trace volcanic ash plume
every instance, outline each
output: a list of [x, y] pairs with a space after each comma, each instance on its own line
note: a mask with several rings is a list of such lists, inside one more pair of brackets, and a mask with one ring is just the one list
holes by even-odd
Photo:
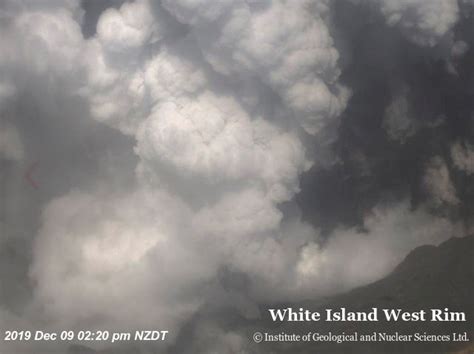
[[[341, 81], [340, 52], [335, 44], [332, 1], [153, 1], [139, 0], [108, 8], [100, 15], [94, 35], [84, 38], [84, 12], [75, 1], [8, 1], [1, 5], [0, 100], [3, 115], [10, 114], [1, 128], [0, 157], [15, 162], [34, 159], [35, 155], [50, 156], [60, 167], [39, 189], [37, 217], [27, 225], [40, 228], [34, 236], [28, 275], [33, 286], [24, 317], [45, 327], [62, 330], [79, 328], [120, 330], [159, 328], [168, 330], [171, 344], [184, 324], [206, 306], [234, 306], [246, 317], [259, 316], [256, 304], [300, 299], [338, 292], [385, 275], [412, 247], [449, 238], [453, 226], [447, 219], [435, 217], [422, 208], [413, 213], [406, 201], [376, 204], [363, 219], [364, 232], [355, 227], [337, 227], [324, 241], [318, 229], [301, 220], [294, 197], [300, 190], [300, 176], [318, 161], [336, 160], [330, 145], [338, 139], [337, 128], [352, 93]], [[457, 5], [451, 1], [382, 1], [379, 9], [389, 25], [399, 28], [412, 42], [431, 47], [449, 33], [457, 17]], [[391, 140], [402, 143], [416, 133], [409, 100], [404, 90], [387, 108], [383, 128]], [[445, 203], [457, 202], [446, 166], [438, 163], [428, 168], [425, 183]], [[452, 154], [458, 168], [470, 173], [470, 146], [453, 145]], [[100, 149], [100, 158], [76, 152], [74, 144]], [[217, 344], [238, 346], [242, 338], [231, 332]], [[443, 12], [442, 22], [433, 21], [432, 13]], [[33, 139], [41, 131], [47, 138]]]

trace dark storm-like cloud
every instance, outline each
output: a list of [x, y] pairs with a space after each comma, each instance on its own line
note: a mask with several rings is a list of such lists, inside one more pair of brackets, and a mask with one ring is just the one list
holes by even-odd
[[[360, 225], [365, 213], [381, 200], [392, 201], [407, 199], [416, 207], [441, 197], [432, 194], [440, 193], [445, 184], [444, 198], [446, 203], [437, 203], [446, 213], [448, 208], [450, 213], [466, 222], [470, 219], [469, 213], [464, 210], [469, 207], [470, 193], [465, 192], [470, 180], [467, 175], [459, 178], [461, 167], [466, 165], [469, 148], [461, 148], [461, 144], [468, 144], [472, 139], [473, 128], [472, 113], [472, 38], [470, 9], [464, 7], [446, 42], [442, 40], [436, 45], [416, 45], [406, 34], [387, 24], [384, 17], [371, 7], [365, 7], [341, 1], [336, 6], [335, 18], [338, 37], [346, 52], [347, 63], [342, 72], [341, 81], [353, 90], [353, 94], [342, 116], [338, 141], [333, 145], [341, 161], [330, 168], [322, 169], [314, 168], [302, 177], [302, 191], [297, 197], [305, 215], [319, 225], [325, 225], [329, 230], [341, 222], [350, 225]], [[455, 203], [455, 193], [462, 199], [462, 203]], [[433, 169], [433, 160], [445, 162], [435, 164], [440, 168]], [[462, 55], [458, 55], [460, 43]]]

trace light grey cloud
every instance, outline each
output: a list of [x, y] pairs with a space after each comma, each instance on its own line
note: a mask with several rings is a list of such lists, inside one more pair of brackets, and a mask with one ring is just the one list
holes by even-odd
[[414, 135], [416, 131], [416, 120], [413, 116], [414, 112], [410, 106], [409, 97], [409, 91], [407, 87], [404, 87], [399, 94], [392, 101], [387, 108], [385, 114], [382, 124], [390, 139], [403, 143], [410, 137]]
[[463, 144], [459, 142], [455, 142], [451, 147], [451, 157], [456, 168], [470, 175], [474, 173], [474, 148], [471, 144], [467, 143]]
[[430, 215], [427, 210], [420, 209], [412, 211], [407, 201], [403, 201], [398, 204], [388, 206], [378, 205], [365, 216], [364, 221], [365, 232], [355, 229], [337, 229], [323, 246], [312, 242], [303, 249], [303, 256], [300, 261], [300, 281], [305, 283], [316, 292], [320, 289], [330, 289], [334, 291], [340, 291], [381, 278], [393, 269], [409, 251], [418, 246], [426, 244], [437, 244], [453, 236], [462, 234], [462, 228], [454, 224], [448, 218], [440, 218]]
[[448, 168], [444, 160], [441, 157], [437, 156], [431, 159], [426, 169], [423, 181], [424, 186], [430, 195], [431, 201], [436, 207], [444, 204], [451, 205], [455, 205], [460, 202], [457, 195], [455, 187], [452, 182]]
[[397, 27], [411, 40], [416, 43], [425, 46], [433, 46], [439, 43], [453, 28], [459, 16], [458, 0], [435, 0], [431, 1], [417, 0], [384, 0], [382, 1], [374, 1], [375, 6], [378, 6], [380, 11], [385, 18], [388, 25]]
[[349, 95], [348, 90], [337, 82], [340, 71], [338, 64], [339, 55], [329, 31], [330, 3], [309, 1], [297, 2], [221, 2], [216, 7], [214, 2], [203, 1], [195, 3], [184, 1], [165, 1], [164, 6], [182, 22], [190, 25], [205, 59], [212, 65], [213, 69], [222, 74], [242, 78], [256, 76], [273, 89], [288, 106], [307, 131], [313, 134], [322, 134], [325, 127], [337, 118], [344, 108]]
[[[89, 105], [91, 116], [137, 139], [136, 153], [140, 161], [135, 182], [120, 193], [106, 187], [99, 174], [94, 184], [84, 185], [49, 202], [42, 213], [41, 228], [34, 243], [30, 276], [35, 283], [32, 296], [32, 316], [47, 317], [50, 328], [74, 328], [86, 324], [96, 328], [120, 326], [128, 328], [160, 323], [176, 335], [182, 323], [194, 313], [206, 297], [206, 287], [221, 267], [229, 266], [254, 278], [255, 293], [264, 298], [268, 288], [279, 289], [275, 296], [287, 296], [291, 287], [284, 279], [296, 264], [300, 245], [313, 235], [308, 226], [295, 221], [290, 232], [283, 227], [282, 214], [277, 207], [278, 203], [289, 200], [298, 190], [298, 175], [309, 166], [296, 124], [274, 123], [263, 108], [260, 114], [250, 113], [240, 100], [239, 90], [210, 70], [191, 39], [177, 40], [178, 46], [161, 42], [159, 48], [154, 47], [161, 37], [147, 26], [141, 26], [154, 11], [147, 2], [125, 3], [119, 10], [106, 10], [99, 20], [97, 35], [85, 41], [73, 14], [64, 8], [28, 9], [14, 16], [7, 39], [10, 52], [4, 67], [20, 90], [32, 91], [40, 105], [49, 102], [56, 93], [66, 101], [76, 100]], [[209, 186], [190, 195], [181, 193], [181, 187], [191, 180], [197, 187], [217, 184], [218, 188], [208, 194]], [[40, 82], [48, 78], [51, 91], [42, 93], [37, 87], [18, 86], [32, 78]], [[21, 56], [31, 47], [41, 55], [34, 57]], [[11, 68], [24, 66], [28, 69], [17, 72]], [[149, 55], [140, 55], [144, 49], [150, 50]], [[79, 110], [88, 119], [88, 110]], [[141, 297], [134, 305], [124, 305]], [[183, 68], [192, 74], [183, 76]], [[155, 271], [163, 267], [161, 275]], [[53, 117], [57, 115], [52, 105]]]

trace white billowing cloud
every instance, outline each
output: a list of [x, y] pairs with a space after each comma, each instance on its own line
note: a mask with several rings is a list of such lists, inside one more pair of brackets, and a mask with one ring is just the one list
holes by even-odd
[[[78, 79], [79, 68], [76, 62], [83, 43], [80, 25], [73, 19], [79, 16], [78, 4], [67, 2], [60, 4], [56, 1], [6, 1], [0, 7], [1, 15], [5, 21], [2, 25], [2, 36], [0, 36], [0, 45], [2, 49], [0, 53], [0, 109], [4, 109], [9, 103], [14, 101], [19, 93], [35, 85], [38, 81], [42, 81], [41, 85], [44, 91], [36, 95], [54, 95], [52, 85], [60, 86], [58, 82], [51, 84], [54, 80], [61, 81], [61, 85], [67, 84], [69, 89], [79, 84], [71, 84]], [[15, 117], [8, 117], [8, 122], [3, 115], [11, 113], [2, 112], [2, 122], [0, 122], [0, 157], [12, 160], [20, 161], [24, 159], [25, 151], [20, 134], [15, 126]]]
[[197, 213], [175, 196], [163, 190], [145, 188], [141, 190], [116, 196], [91, 194], [75, 191], [53, 201], [44, 211], [43, 224], [35, 244], [35, 260], [30, 273], [36, 282], [35, 299], [36, 309], [48, 317], [51, 328], [76, 328], [86, 325], [91, 328], [111, 328], [121, 330], [151, 326], [171, 330], [170, 341], [177, 335], [181, 324], [193, 314], [212, 292], [217, 273], [224, 266], [247, 275], [253, 284], [248, 294], [263, 300], [288, 298], [299, 290], [294, 287], [294, 273], [301, 249], [314, 232], [309, 226], [298, 223], [282, 223], [282, 213], [258, 191], [245, 191], [225, 196], [222, 201]]
[[77, 21], [80, 5], [67, 2], [60, 4], [56, 1], [22, 1], [14, 2], [8, 1], [3, 6], [5, 23], [2, 27], [2, 36], [0, 36], [0, 76], [2, 77], [0, 85], [0, 104], [8, 97], [12, 97], [17, 93], [28, 90], [40, 80], [43, 88], [39, 95], [46, 95], [57, 90], [64, 91], [66, 86], [68, 94], [75, 95], [74, 90], [80, 86], [82, 69], [79, 58], [83, 47], [83, 40], [80, 25]]
[[[205, 70], [202, 65], [196, 65], [196, 59], [192, 57], [192, 53], [188, 54], [193, 48], [193, 43], [185, 39], [172, 48], [164, 47], [160, 52], [145, 63], [144, 74], [145, 84], [149, 90], [150, 100], [152, 104], [156, 104], [168, 102], [184, 105], [185, 103], [180, 103], [181, 99], [192, 99], [200, 91], [205, 89], [209, 84]], [[179, 55], [181, 51], [186, 55]]]
[[292, 291], [293, 282], [292, 275], [302, 245], [314, 236], [315, 232], [311, 227], [298, 220], [283, 220], [283, 215], [273, 202], [260, 191], [254, 189], [227, 194], [224, 199], [211, 207], [204, 208], [196, 214], [192, 224], [193, 230], [197, 230], [205, 242], [211, 245], [216, 251], [220, 253], [225, 264], [235, 271], [244, 273], [258, 285], [253, 290], [256, 295], [266, 300], [270, 291], [275, 298], [286, 298]]
[[[7, 22], [16, 17], [27, 12], [34, 13], [50, 13], [59, 10], [69, 13], [76, 23], [81, 23], [83, 15], [83, 11], [80, 3], [76, 0], [3, 0], [0, 4], [0, 18]], [[6, 28], [2, 28], [3, 31]]]
[[[139, 24], [149, 22], [148, 16], [155, 13], [148, 2], [124, 4], [119, 10], [108, 10], [100, 18], [96, 37], [76, 44], [80, 51], [72, 52], [79, 68], [87, 73], [78, 93], [89, 101], [93, 117], [137, 139], [135, 151], [139, 158], [137, 186], [118, 195], [108, 192], [96, 196], [88, 191], [74, 191], [51, 202], [44, 212], [42, 226], [35, 247], [31, 275], [37, 284], [34, 303], [51, 319], [50, 326], [76, 327], [86, 323], [97, 328], [111, 327], [136, 328], [158, 324], [176, 334], [181, 324], [192, 316], [206, 298], [206, 293], [220, 268], [229, 267], [250, 277], [262, 298], [268, 297], [267, 289], [276, 289], [279, 297], [289, 294], [288, 274], [297, 262], [300, 247], [313, 233], [309, 226], [299, 227], [297, 221], [291, 226], [294, 232], [286, 231], [277, 203], [290, 200], [299, 188], [298, 175], [310, 165], [294, 124], [277, 124], [261, 110], [261, 114], [250, 113], [242, 103], [237, 89], [226, 79], [216, 79], [191, 38], [184, 38], [170, 44], [162, 42], [156, 49], [153, 41], [160, 41], [158, 18], [154, 18], [152, 30]], [[193, 193], [182, 193], [189, 188]]]
[[321, 246], [316, 243], [310, 243], [303, 249], [301, 260], [298, 266], [298, 280], [302, 286], [306, 285], [316, 292], [323, 290], [328, 291], [339, 291], [375, 280], [384, 276], [394, 268], [413, 248], [427, 244], [438, 244], [447, 239], [457, 235], [457, 227], [447, 219], [434, 217], [424, 210], [420, 209], [413, 211], [406, 201], [390, 207], [377, 206], [364, 218], [364, 226], [367, 232], [362, 232], [357, 229], [337, 230], [328, 238], [326, 243]]
[[19, 161], [23, 160], [24, 156], [24, 148], [19, 134], [15, 126], [5, 121], [6, 122], [0, 122], [0, 158], [15, 161]]
[[86, 67], [88, 68], [87, 74], [88, 80], [87, 86], [82, 88], [83, 93], [90, 101], [92, 115], [99, 121], [120, 129], [125, 134], [133, 135], [136, 129], [138, 122], [143, 119], [148, 114], [149, 106], [144, 104], [145, 96], [144, 77], [142, 72], [138, 71], [133, 71], [128, 66], [129, 63], [122, 64], [118, 63], [110, 64], [107, 54], [104, 49], [96, 40], [87, 43], [85, 58]]
[[381, 1], [373, 1], [379, 8], [386, 20], [388, 25], [398, 27], [411, 40], [419, 45], [428, 46], [433, 46], [437, 44], [442, 40], [444, 36], [450, 32], [457, 21], [459, 9], [457, 0], [383, 0]]
[[197, 310], [202, 301], [201, 288], [214, 274], [215, 268], [213, 257], [203, 257], [197, 240], [193, 241], [192, 230], [187, 227], [186, 221], [190, 216], [188, 208], [175, 198], [160, 190], [141, 190], [128, 194], [106, 197], [74, 191], [52, 202], [44, 212], [44, 225], [36, 241], [34, 266], [31, 271], [38, 284], [36, 291], [36, 299], [50, 318], [56, 323], [68, 327], [85, 323], [97, 329], [106, 324], [108, 328], [127, 329], [148, 326], [170, 330], [170, 337], [176, 336], [178, 324]]
[[150, 4], [145, 0], [129, 3], [124, 3], [119, 9], [109, 8], [102, 14], [97, 24], [97, 36], [100, 42], [106, 47], [107, 51], [114, 52], [124, 52], [138, 49], [149, 42], [154, 41], [159, 39], [161, 34], [160, 23], [155, 20], [150, 10]]
[[205, 59], [210, 63], [215, 70], [225, 75], [237, 77], [258, 77], [275, 91], [294, 113], [308, 133], [316, 134], [335, 120], [345, 107], [349, 92], [336, 82], [340, 72], [337, 63], [339, 55], [335, 47], [328, 28], [328, 18], [329, 6], [326, 2], [306, 1], [282, 1], [251, 3], [242, 1], [224, 2], [203, 1], [193, 2], [185, 1], [164, 1], [164, 6], [182, 22], [191, 25]]
[[[287, 297], [294, 289], [291, 275], [298, 260], [300, 247], [315, 233], [310, 227], [297, 221], [285, 222], [277, 203], [290, 200], [299, 188], [298, 175], [310, 165], [294, 124], [276, 124], [261, 110], [261, 114], [249, 113], [230, 84], [218, 80], [212, 75], [192, 39], [185, 38], [172, 45], [162, 43], [158, 51], [149, 42], [159, 40], [159, 36], [135, 25], [140, 17], [153, 13], [143, 1], [105, 12], [99, 22], [97, 36], [83, 43], [78, 58], [87, 71], [87, 83], [79, 92], [90, 101], [93, 117], [137, 138], [136, 153], [140, 159], [137, 190], [125, 191], [119, 196], [107, 194], [96, 197], [87, 192], [72, 192], [52, 202], [44, 213], [43, 226], [38, 237], [31, 275], [36, 280], [35, 302], [52, 320], [52, 326], [74, 327], [87, 322], [98, 327], [108, 326], [139, 327], [157, 323], [177, 334], [180, 325], [192, 315], [206, 298], [207, 285], [223, 266], [249, 276], [253, 285], [252, 293], [262, 299]], [[130, 44], [119, 46], [125, 36], [130, 36]], [[182, 188], [197, 189], [189, 194], [183, 193]], [[150, 49], [148, 57], [139, 54]]]
[[95, 42], [88, 43], [86, 59], [88, 69], [88, 86], [83, 89], [90, 102], [92, 115], [99, 121], [120, 129], [124, 134], [133, 135], [136, 130], [139, 121], [145, 118], [149, 110], [149, 106], [144, 104], [145, 96], [144, 78], [143, 73], [128, 71], [127, 67], [123, 68], [119, 66], [109, 66], [107, 57], [100, 46]]
[[[143, 63], [139, 53], [143, 46], [151, 36], [148, 27], [134, 27], [126, 21], [140, 21], [140, 17], [134, 18], [132, 10], [136, 7], [138, 12], [142, 12], [150, 16], [149, 9], [143, 9], [144, 3], [137, 2], [123, 5], [127, 7], [126, 11], [120, 11], [113, 9], [107, 10], [99, 20], [97, 37], [87, 42], [84, 58], [88, 80], [87, 85], [83, 89], [85, 96], [89, 98], [91, 106], [91, 113], [98, 120], [119, 129], [126, 134], [133, 135], [140, 120], [144, 119], [148, 113], [150, 108], [145, 102], [146, 94], [143, 71], [137, 66]], [[125, 41], [126, 36], [133, 37]]]
[[450, 205], [455, 205], [459, 203], [455, 187], [451, 180], [450, 173], [445, 161], [441, 157], [437, 156], [431, 159], [426, 169], [423, 179], [423, 184], [430, 196], [434, 205], [437, 206], [445, 204]]
[[273, 232], [278, 229], [282, 218], [282, 214], [275, 206], [269, 198], [267, 198], [263, 192], [257, 189], [247, 189], [245, 190], [227, 194], [224, 199], [212, 206], [203, 208], [198, 212], [193, 220], [193, 226], [202, 231], [208, 237], [216, 237], [229, 242], [240, 242], [244, 238], [251, 238], [258, 234], [262, 234], [266, 232]]
[[[146, 178], [137, 178], [137, 187], [117, 195], [105, 192], [73, 191], [51, 202], [43, 213], [42, 226], [35, 244], [31, 276], [35, 282], [34, 303], [52, 328], [75, 328], [86, 324], [96, 328], [117, 327], [124, 329], [161, 326], [177, 335], [180, 325], [192, 315], [206, 298], [207, 284], [211, 282], [220, 268], [229, 265], [239, 272], [249, 273], [261, 282], [261, 294], [268, 284], [286, 283], [286, 275], [298, 256], [298, 247], [285, 248], [294, 241], [281, 232], [282, 215], [276, 204], [288, 200], [298, 191], [298, 176], [308, 165], [303, 146], [292, 124], [285, 126], [274, 124], [269, 116], [249, 115], [233, 88], [221, 90], [190, 40], [186, 38], [177, 44], [153, 50], [150, 41], [159, 41], [159, 30], [150, 30], [136, 19], [152, 12], [144, 2], [136, 2], [104, 13], [99, 22], [97, 36], [85, 41], [72, 15], [62, 9], [22, 12], [13, 21], [16, 42], [12, 40], [5, 67], [19, 65], [26, 70], [17, 77], [48, 77], [50, 86], [66, 81], [73, 84], [64, 87], [88, 100], [93, 117], [135, 137], [141, 168], [156, 177], [158, 183], [149, 184]], [[202, 193], [198, 197], [178, 197], [180, 186], [191, 181], [199, 188], [204, 185], [220, 184], [211, 199]], [[165, 170], [172, 173], [176, 180], [166, 193], [160, 183]], [[38, 51], [38, 56], [30, 60], [21, 56], [32, 47]], [[301, 245], [311, 234], [307, 232], [297, 241]], [[153, 27], [159, 29], [159, 25], [153, 21]], [[267, 270], [261, 276], [258, 269]], [[140, 55], [149, 49], [149, 55]]]
[[76, 60], [81, 50], [82, 44], [82, 36], [80, 26], [72, 18], [72, 14], [61, 8], [50, 12], [36, 11], [23, 13], [15, 18], [14, 29], [15, 33], [20, 37], [18, 52], [18, 60], [27, 60], [29, 64], [24, 66], [33, 69], [36, 73], [57, 72], [63, 76], [69, 75], [76, 70], [77, 66]]
[[417, 120], [413, 117], [413, 113], [408, 98], [409, 92], [407, 88], [404, 88], [392, 101], [386, 109], [384, 118], [382, 124], [390, 139], [403, 144], [407, 139], [415, 134], [416, 130], [415, 121]]
[[171, 102], [160, 105], [142, 125], [137, 136], [138, 140], [137, 152], [144, 163], [154, 166], [162, 164], [174, 169], [180, 174], [192, 178], [204, 178], [208, 183], [225, 182], [264, 183], [267, 190], [276, 201], [288, 200], [298, 189], [298, 176], [305, 167], [306, 163], [303, 147], [295, 134], [280, 131], [266, 120], [259, 118], [252, 120], [232, 97], [220, 97], [207, 91], [192, 100], [176, 104]]
[[451, 147], [451, 157], [455, 167], [460, 170], [463, 171], [469, 175], [474, 174], [474, 146], [466, 142], [463, 144], [459, 142], [455, 142]]

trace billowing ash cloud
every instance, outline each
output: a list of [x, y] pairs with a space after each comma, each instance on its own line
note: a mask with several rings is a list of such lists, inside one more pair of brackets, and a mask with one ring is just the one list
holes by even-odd
[[458, 5], [456, 0], [437, 0], [428, 2], [421, 0], [401, 0], [395, 1], [385, 0], [380, 3], [381, 11], [385, 17], [388, 24], [392, 26], [399, 26], [407, 35], [410, 39], [419, 44], [433, 46], [452, 29], [457, 20], [458, 14]]
[[451, 150], [451, 156], [454, 164], [456, 168], [470, 175], [474, 173], [474, 148], [471, 144], [467, 143], [463, 144], [459, 142], [457, 142], [452, 145]]
[[164, 5], [180, 22], [189, 24], [204, 57], [216, 71], [230, 78], [237, 76], [243, 80], [256, 77], [275, 91], [308, 132], [315, 133], [325, 128], [328, 124], [327, 120], [336, 118], [344, 108], [348, 95], [348, 91], [336, 82], [340, 71], [337, 64], [339, 56], [329, 32], [329, 1], [277, 2], [222, 2], [217, 5], [213, 2], [164, 1]]
[[[296, 291], [294, 281], [302, 245], [315, 236], [310, 227], [293, 218], [286, 218], [278, 208], [278, 203], [290, 200], [299, 189], [298, 177], [310, 164], [300, 137], [299, 124], [317, 135], [319, 130], [309, 129], [309, 119], [316, 119], [321, 130], [335, 121], [343, 103], [330, 90], [343, 91], [335, 86], [338, 72], [336, 65], [337, 56], [322, 18], [312, 19], [306, 7], [295, 7], [295, 18], [279, 33], [268, 32], [268, 38], [252, 38], [261, 31], [249, 32], [248, 43], [227, 43], [250, 62], [251, 66], [220, 57], [202, 44], [202, 26], [218, 29], [220, 16], [233, 16], [244, 21], [242, 30], [252, 22], [257, 26], [267, 26], [268, 21], [278, 21], [286, 10], [281, 3], [269, 4], [254, 13], [245, 5], [212, 9], [212, 16], [207, 13], [208, 3], [192, 10], [198, 18], [187, 18], [186, 6], [175, 3], [170, 10], [181, 23], [165, 26], [166, 9], [146, 2], [134, 2], [104, 12], [97, 23], [97, 36], [76, 45], [83, 48], [78, 57], [88, 81], [76, 91], [90, 102], [92, 117], [135, 137], [135, 152], [139, 158], [136, 185], [122, 193], [93, 197], [87, 191], [75, 191], [49, 204], [43, 215], [43, 225], [37, 238], [31, 274], [38, 283], [34, 297], [50, 315], [69, 326], [90, 321], [93, 326], [132, 327], [155, 324], [170, 329], [173, 337], [184, 320], [190, 317], [206, 299], [206, 292], [212, 291], [218, 271], [224, 266], [249, 277], [249, 297], [266, 300], [271, 290], [273, 302]], [[117, 295], [115, 303], [103, 289], [103, 278], [110, 280], [110, 291]], [[306, 96], [302, 86], [320, 93], [317, 101]], [[259, 53], [258, 43], [269, 43], [268, 53]], [[282, 47], [284, 51], [278, 58], [270, 55], [273, 51], [280, 52]], [[300, 14], [308, 21], [301, 26], [298, 19]], [[122, 306], [133, 299], [137, 306]], [[103, 249], [111, 242], [115, 245], [108, 251]], [[65, 268], [70, 267], [75, 276], [71, 277]], [[244, 11], [244, 18], [233, 11]], [[214, 69], [218, 59], [222, 64]], [[223, 44], [232, 39], [222, 38]], [[190, 28], [182, 29], [189, 22]]]
[[[2, 211], [1, 261], [18, 270], [20, 290], [11, 289], [14, 279], [6, 279], [10, 290], [0, 300], [1, 323], [53, 329], [111, 329], [127, 331], [142, 328], [161, 328], [171, 331], [165, 348], [173, 343], [200, 312], [235, 309], [248, 319], [260, 315], [257, 305], [324, 296], [384, 277], [414, 246], [435, 243], [464, 232], [466, 217], [465, 179], [472, 175], [472, 142], [452, 120], [454, 102], [427, 104], [422, 100], [448, 96], [439, 84], [426, 88], [424, 83], [448, 76], [453, 89], [464, 93], [469, 83], [455, 81], [467, 76], [465, 58], [472, 56], [472, 38], [455, 31], [461, 8], [456, 1], [190, 1], [111, 1], [98, 4], [41, 0], [3, 3], [0, 7], [0, 158], [7, 187]], [[236, 351], [247, 341], [238, 333], [219, 331], [214, 323], [207, 323], [197, 331], [199, 350]], [[386, 55], [384, 44], [400, 48], [398, 56]], [[370, 27], [362, 23], [364, 16], [351, 16], [358, 10], [372, 20]], [[25, 173], [36, 179], [37, 185], [30, 185]], [[350, 47], [361, 40], [366, 44], [360, 49]], [[207, 339], [214, 333], [220, 340], [212, 343]], [[358, 21], [344, 22], [345, 15]]]
[[305, 276], [313, 279], [314, 292], [317, 293], [321, 288], [336, 291], [341, 290], [341, 284], [346, 288], [369, 282], [386, 274], [397, 264], [401, 261], [403, 256], [418, 245], [442, 242], [448, 234], [452, 234], [455, 227], [448, 219], [433, 217], [424, 210], [412, 211], [406, 201], [389, 207], [377, 206], [364, 218], [363, 226], [368, 232], [357, 228], [347, 229], [336, 229], [331, 236], [323, 246], [314, 243], [310, 243], [304, 247], [302, 257], [298, 266], [301, 273]]
[[367, 3], [376, 8], [383, 16], [386, 22], [390, 26], [397, 27], [410, 41], [423, 46], [433, 46], [437, 44], [442, 40], [446, 40], [458, 19], [459, 13], [458, 0], [435, 0], [431, 1], [417, 0], [384, 0], [380, 1], [374, 0], [351, 0], [357, 3]]
[[435, 205], [447, 204], [454, 205], [460, 203], [454, 186], [451, 180], [449, 171], [444, 160], [438, 156], [431, 159], [425, 173], [423, 180], [424, 185], [431, 197], [432, 201]]

